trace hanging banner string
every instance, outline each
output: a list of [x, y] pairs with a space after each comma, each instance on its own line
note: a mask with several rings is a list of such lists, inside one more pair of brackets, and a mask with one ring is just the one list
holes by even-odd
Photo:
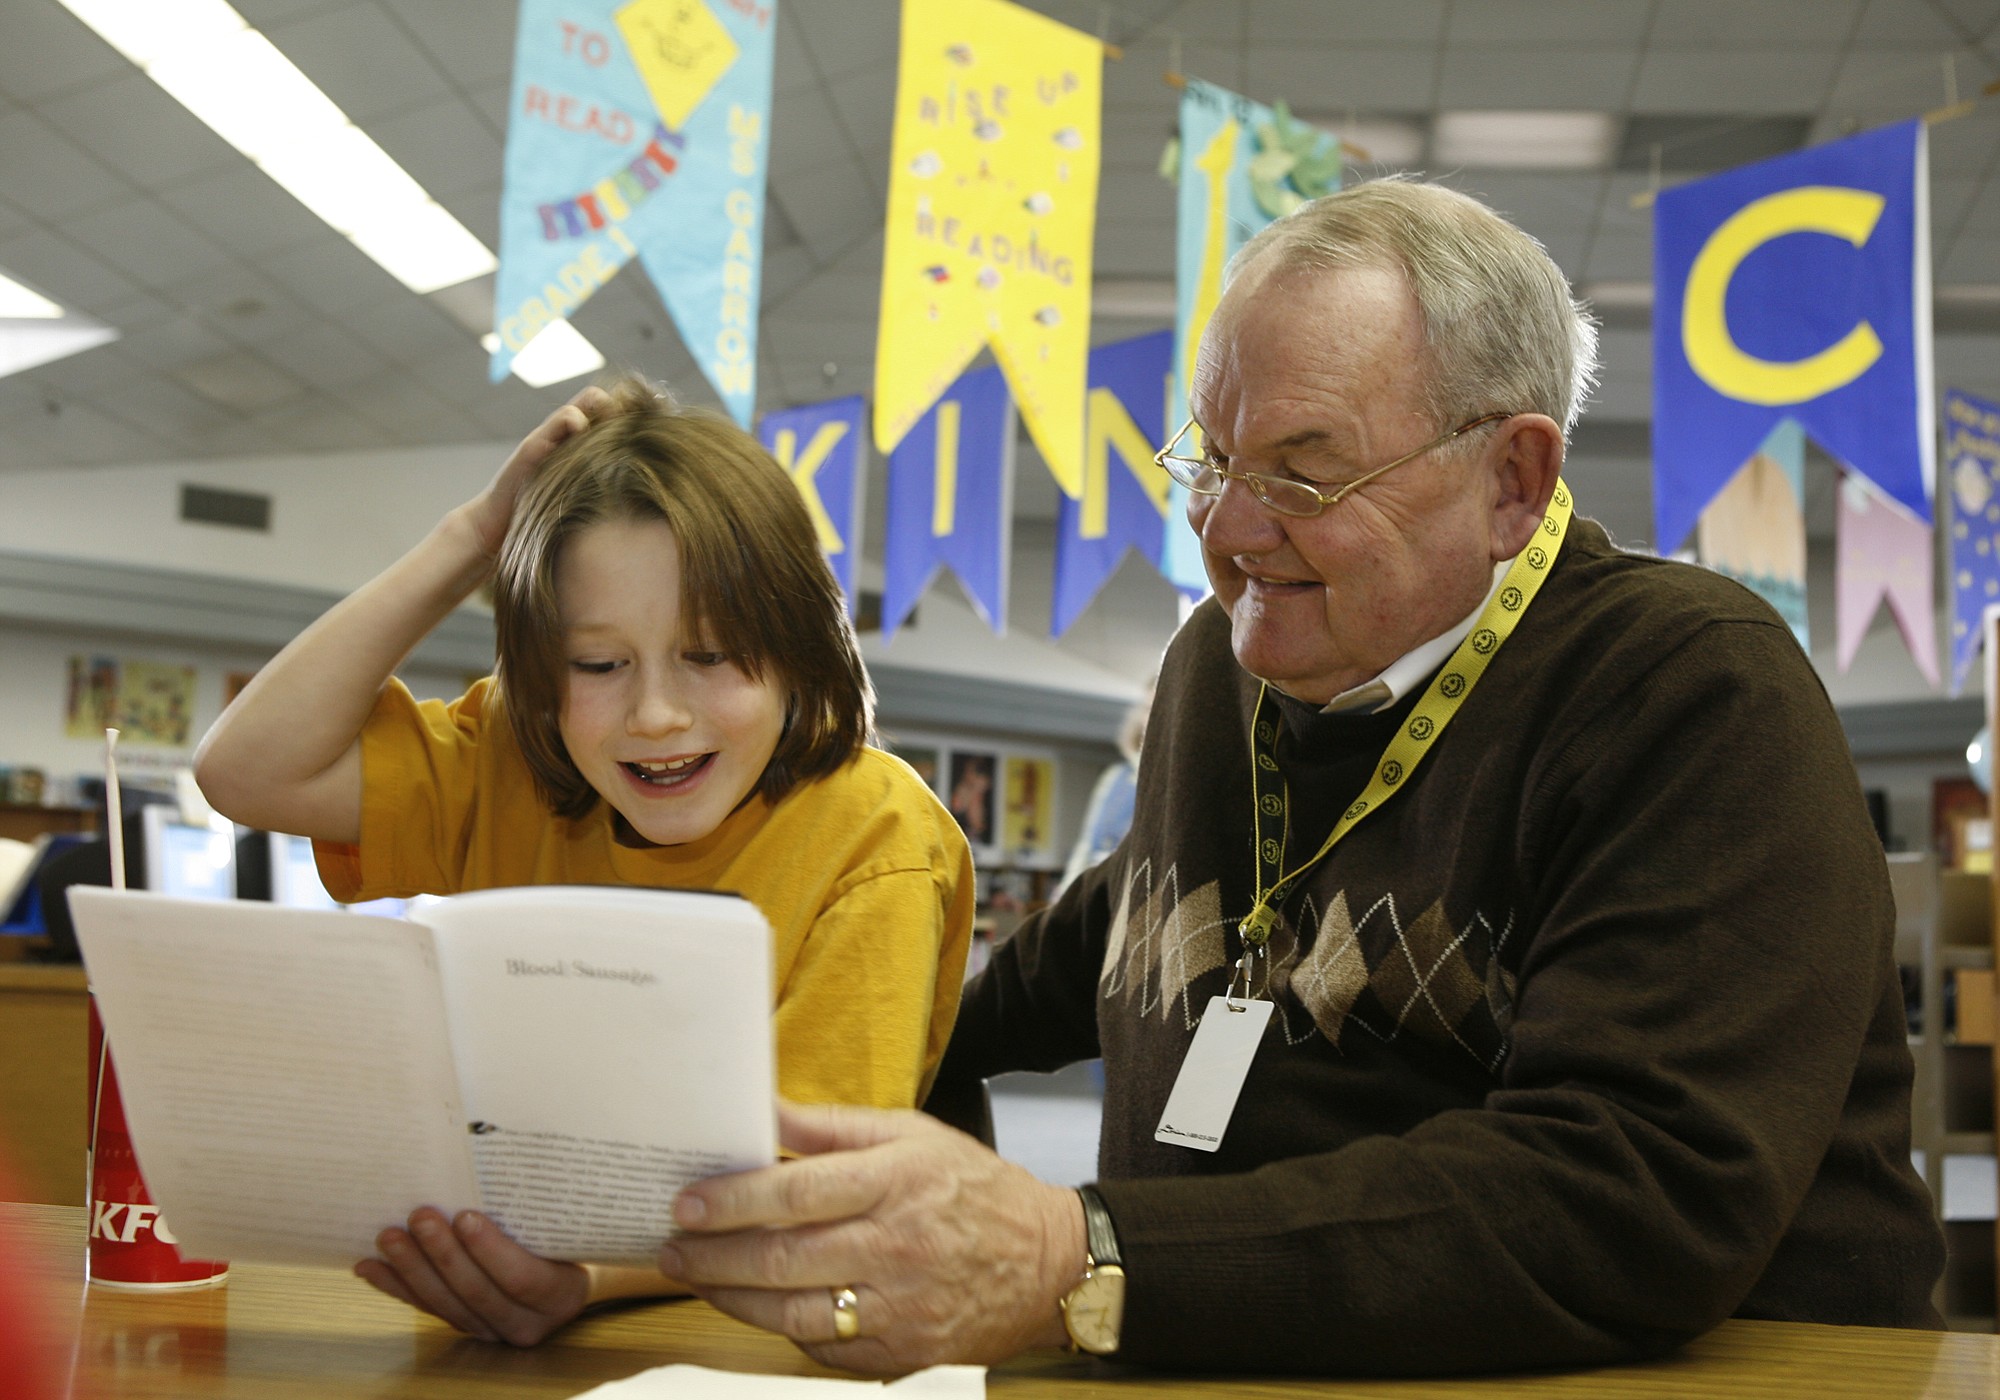
[[1364, 818], [1381, 807], [1406, 782], [1466, 700], [1499, 648], [1510, 636], [1546, 578], [1565, 537], [1574, 507], [1567, 485], [1559, 480], [1536, 539], [1515, 558], [1496, 594], [1488, 602], [1474, 626], [1426, 690], [1407, 722], [1386, 748], [1366, 789], [1345, 811], [1316, 854], [1286, 873], [1282, 866], [1289, 833], [1289, 796], [1275, 756], [1278, 723], [1267, 684], [1261, 689], [1253, 719], [1253, 789], [1257, 864], [1254, 908], [1238, 925], [1245, 949], [1237, 967], [1248, 995], [1251, 959], [1263, 951], [1287, 894]]

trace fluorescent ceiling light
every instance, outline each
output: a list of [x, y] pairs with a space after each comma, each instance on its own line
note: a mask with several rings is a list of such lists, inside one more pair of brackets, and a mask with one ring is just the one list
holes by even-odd
[[1425, 134], [1422, 124], [1416, 121], [1381, 118], [1350, 120], [1337, 120], [1321, 117], [1313, 119], [1313, 123], [1337, 137], [1355, 152], [1365, 152], [1365, 156], [1350, 154], [1348, 159], [1378, 166], [1412, 168], [1422, 164]]
[[65, 313], [61, 306], [0, 273], [0, 319], [54, 319], [63, 317]]
[[1449, 111], [1438, 113], [1433, 125], [1433, 155], [1435, 164], [1445, 167], [1561, 169], [1590, 169], [1608, 167], [1617, 146], [1618, 120], [1610, 113], [1585, 111]]
[[85, 351], [117, 339], [120, 333], [113, 328], [83, 317], [66, 316], [58, 320], [0, 321], [0, 378]]
[[[606, 362], [605, 357], [565, 320], [550, 321], [512, 360], [511, 371], [529, 385], [537, 388], [546, 387], [602, 368]], [[489, 354], [499, 347], [498, 336], [490, 333], [480, 341]]]
[[498, 264], [492, 252], [439, 205], [274, 46], [223, 0], [61, 0], [67, 8], [293, 195], [412, 290], [422, 294], [491, 272]]

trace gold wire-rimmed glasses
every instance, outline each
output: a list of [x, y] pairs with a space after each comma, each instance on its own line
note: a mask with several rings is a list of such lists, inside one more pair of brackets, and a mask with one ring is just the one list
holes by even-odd
[[1338, 502], [1359, 487], [1401, 465], [1434, 450], [1479, 427], [1515, 416], [1512, 412], [1492, 412], [1468, 422], [1411, 451], [1340, 486], [1330, 495], [1306, 481], [1254, 472], [1233, 471], [1206, 460], [1183, 455], [1175, 451], [1197, 426], [1192, 415], [1153, 460], [1175, 481], [1198, 495], [1220, 496], [1228, 480], [1243, 481], [1269, 509], [1295, 517], [1312, 517]]

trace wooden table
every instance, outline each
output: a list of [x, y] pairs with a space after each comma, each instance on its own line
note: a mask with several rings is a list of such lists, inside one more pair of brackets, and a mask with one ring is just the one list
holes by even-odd
[[[743, 1326], [694, 1301], [652, 1304], [588, 1318], [543, 1346], [526, 1352], [464, 1338], [336, 1271], [238, 1265], [225, 1287], [190, 1293], [138, 1295], [82, 1286], [82, 1210], [65, 1206], [0, 1206], [0, 1223], [40, 1250], [52, 1325], [50, 1343], [78, 1397], [253, 1397], [257, 1400], [314, 1400], [318, 1397], [565, 1397], [657, 1365], [684, 1362], [731, 1370], [829, 1376], [782, 1339]], [[992, 1371], [988, 1387], [1015, 1400], [1077, 1395], [1112, 1400], [1172, 1395], [1254, 1397], [1592, 1397], [1596, 1400], [1710, 1396], [1776, 1400], [1957, 1400], [2000, 1396], [2000, 1336], [1730, 1321], [1666, 1361], [1583, 1372], [1463, 1380], [1313, 1382], [1120, 1373], [1062, 1353], [1037, 1353]]]

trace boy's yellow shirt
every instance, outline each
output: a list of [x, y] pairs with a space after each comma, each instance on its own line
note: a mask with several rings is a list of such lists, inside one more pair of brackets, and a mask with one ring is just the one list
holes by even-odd
[[796, 1101], [914, 1108], [928, 1088], [955, 1018], [975, 907], [970, 852], [955, 821], [912, 769], [890, 754], [867, 748], [829, 777], [797, 787], [775, 806], [754, 795], [704, 840], [671, 847], [629, 847], [615, 840], [608, 803], [571, 822], [549, 814], [485, 679], [455, 702], [416, 701], [400, 682], [389, 682], [362, 734], [363, 812], [359, 845], [316, 844], [319, 868], [330, 894], [344, 902], [527, 884], [615, 884], [732, 892], [752, 900], [773, 927], [778, 1081], [781, 1094]]

